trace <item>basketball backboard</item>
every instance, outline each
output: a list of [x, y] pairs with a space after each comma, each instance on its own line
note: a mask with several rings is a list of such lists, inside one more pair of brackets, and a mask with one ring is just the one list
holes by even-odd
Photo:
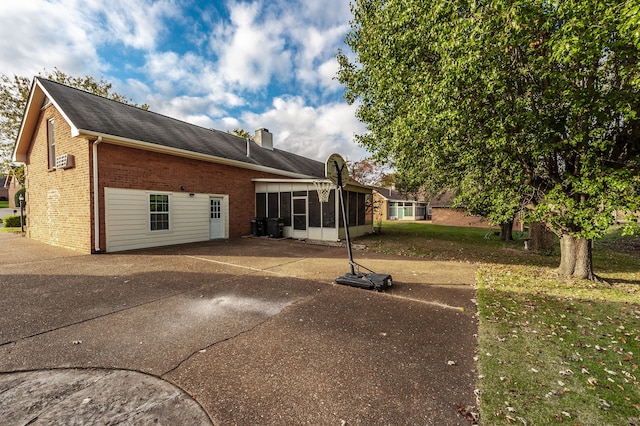
[[344, 159], [340, 154], [335, 153], [330, 155], [327, 159], [325, 163], [325, 176], [333, 182], [337, 186], [339, 185], [339, 181], [338, 176], [341, 176], [341, 182], [344, 187], [349, 181], [349, 175], [348, 168]]

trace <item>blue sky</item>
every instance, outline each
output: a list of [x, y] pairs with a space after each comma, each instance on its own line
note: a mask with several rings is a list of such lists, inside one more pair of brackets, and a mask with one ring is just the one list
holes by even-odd
[[44, 70], [51, 71], [56, 67], [65, 73], [77, 76], [90, 75], [113, 83], [115, 90], [130, 97], [138, 104], [148, 103], [153, 111], [206, 127], [227, 130], [242, 128], [249, 131], [264, 127], [273, 133], [276, 147], [322, 161], [335, 151], [355, 161], [366, 156], [366, 151], [354, 143], [354, 135], [366, 131], [355, 117], [355, 106], [348, 106], [342, 97], [342, 87], [334, 78], [338, 68], [335, 58], [338, 48], [345, 48], [343, 41], [352, 18], [347, 0], [198, 1], [193, 0], [3, 0], [0, 4], [0, 73], [11, 76], [15, 74], [31, 77]]

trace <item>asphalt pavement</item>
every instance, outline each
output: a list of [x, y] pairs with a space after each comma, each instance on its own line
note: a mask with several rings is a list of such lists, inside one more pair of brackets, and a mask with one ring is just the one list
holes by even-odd
[[250, 238], [167, 247], [112, 254], [87, 255], [39, 243], [15, 234], [0, 233], [0, 425], [90, 424], [200, 424], [429, 425], [468, 425], [475, 403], [477, 325], [475, 300], [475, 266], [465, 263], [437, 262], [355, 251], [356, 260], [371, 269], [393, 275], [394, 287], [381, 293], [338, 285], [332, 280], [347, 271], [346, 249], [293, 241]]

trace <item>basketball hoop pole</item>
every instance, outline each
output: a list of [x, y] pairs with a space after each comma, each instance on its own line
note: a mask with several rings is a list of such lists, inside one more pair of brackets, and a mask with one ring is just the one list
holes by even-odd
[[339, 192], [340, 203], [345, 229], [349, 259], [350, 271], [351, 275], [355, 275], [354, 263], [353, 259], [351, 243], [350, 241], [349, 226], [347, 219], [344, 203], [343, 191], [342, 174], [342, 170], [346, 165], [343, 164], [341, 169], [338, 165], [337, 161], [334, 160], [334, 165], [337, 171], [337, 176]]
[[[384, 290], [392, 285], [392, 277], [388, 274], [378, 274], [363, 266], [356, 263], [353, 259], [348, 219], [346, 211], [343, 188], [349, 181], [349, 176], [346, 162], [340, 155], [334, 153], [329, 156], [325, 163], [325, 176], [338, 188], [338, 197], [344, 225], [348, 251], [350, 272], [336, 278], [335, 282], [338, 284], [380, 291]], [[360, 273], [360, 267], [366, 269], [370, 273]], [[356, 272], [356, 264], [358, 267], [358, 272]]]

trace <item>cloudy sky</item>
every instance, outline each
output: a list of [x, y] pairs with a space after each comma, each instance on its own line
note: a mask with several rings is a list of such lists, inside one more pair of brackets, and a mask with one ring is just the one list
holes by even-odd
[[334, 151], [349, 159], [357, 160], [367, 156], [366, 151], [355, 144], [353, 135], [364, 132], [364, 127], [355, 117], [355, 108], [346, 104], [342, 97], [342, 87], [334, 78], [338, 68], [335, 57], [348, 31], [351, 17], [348, 0], [270, 0], [248, 1], [225, 0], [2, 0], [0, 4], [0, 74], [32, 77], [42, 71], [53, 71], [55, 67], [75, 77], [88, 75], [113, 83], [115, 90], [139, 104], [148, 103], [153, 111], [206, 127], [223, 130], [268, 128], [274, 135], [274, 146], [322, 161]]

